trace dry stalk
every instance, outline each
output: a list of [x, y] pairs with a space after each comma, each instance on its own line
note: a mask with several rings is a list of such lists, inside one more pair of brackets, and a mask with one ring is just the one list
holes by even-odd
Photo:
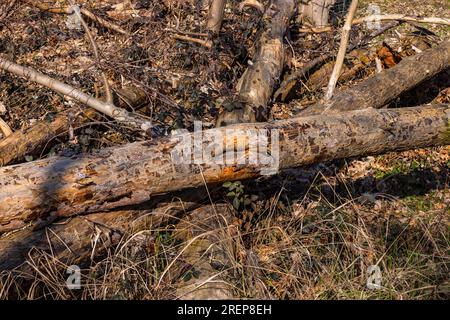
[[347, 17], [346, 21], [342, 30], [341, 42], [337, 57], [335, 66], [332, 73], [327, 89], [325, 96], [325, 100], [327, 101], [331, 99], [333, 95], [337, 82], [341, 73], [342, 68], [349, 40], [350, 33], [353, 19], [357, 9], [358, 4], [358, 0], [352, 0]]

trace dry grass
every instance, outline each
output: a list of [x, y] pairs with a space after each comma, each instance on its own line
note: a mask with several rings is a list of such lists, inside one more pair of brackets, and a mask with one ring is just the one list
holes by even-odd
[[[254, 203], [255, 211], [249, 224], [245, 217], [251, 209], [233, 211], [236, 218], [224, 228], [233, 232], [223, 232], [218, 242], [227, 243], [227, 239], [232, 239], [232, 246], [223, 248], [226, 252], [228, 264], [217, 271], [233, 289], [235, 297], [252, 299], [448, 299], [450, 290], [449, 275], [450, 262], [449, 247], [449, 199], [448, 184], [443, 190], [431, 192], [434, 200], [425, 209], [421, 199], [397, 198], [383, 194], [363, 195], [354, 198], [342, 196], [335, 184], [330, 183], [325, 175], [319, 172], [303, 197], [290, 198], [286, 189], [281, 189], [272, 196]], [[174, 235], [179, 232], [177, 225], [158, 230], [145, 230], [129, 236], [117, 247], [91, 265], [84, 266], [80, 290], [68, 290], [66, 286], [66, 266], [53, 259], [50, 253], [43, 252], [28, 263], [30, 267], [27, 274], [15, 271], [2, 274], [0, 285], [0, 298], [95, 299], [172, 299], [177, 297], [176, 289], [195, 273], [195, 264], [180, 269], [186, 262], [181, 254], [192, 242], [182, 242]], [[367, 268], [372, 265], [380, 266], [382, 274], [382, 288], [375, 290], [367, 288]], [[344, 188], [352, 189], [342, 181]], [[204, 237], [209, 231], [198, 236]]]

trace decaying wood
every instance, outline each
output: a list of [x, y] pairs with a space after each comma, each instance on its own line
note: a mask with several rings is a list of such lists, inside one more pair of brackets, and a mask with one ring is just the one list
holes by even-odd
[[[358, 49], [351, 52], [347, 57], [349, 64], [344, 64], [339, 79], [338, 83], [344, 83], [353, 79], [361, 72], [366, 71], [374, 59], [364, 50], [358, 50]], [[310, 92], [315, 92], [321, 90], [325, 87], [329, 81], [334, 64], [331, 60], [311, 74], [306, 80], [302, 82], [302, 87], [297, 91], [296, 95], [302, 96], [303, 93]]]
[[40, 229], [26, 228], [0, 238], [0, 270], [11, 270], [19, 267], [23, 271], [27, 269], [26, 261], [31, 257], [37, 257], [41, 252], [49, 253], [55, 261], [65, 265], [80, 264], [90, 260], [102, 254], [108, 249], [124, 241], [127, 236], [145, 229], [155, 229], [172, 220], [177, 219], [197, 206], [198, 202], [181, 202], [175, 199], [172, 203], [162, 204], [156, 209], [136, 210], [123, 210], [107, 212], [103, 212], [70, 218], [66, 221], [61, 221]]
[[239, 10], [242, 11], [247, 7], [251, 7], [257, 10], [262, 14], [264, 14], [265, 9], [264, 7], [259, 1], [255, 0], [245, 0], [241, 2], [239, 6]]
[[[335, 56], [335, 52], [330, 52], [323, 54], [307, 63], [301, 68], [293, 72], [284, 79], [274, 95], [276, 100], [279, 96], [281, 101], [285, 101], [290, 91], [296, 84], [298, 80], [304, 77], [312, 70], [319, 66], [323, 63]], [[399, 24], [399, 22], [392, 22], [376, 30], [367, 36], [361, 36], [356, 39], [348, 48], [347, 52], [351, 52], [353, 50], [364, 46], [368, 44], [372, 39], [376, 37]]]
[[264, 24], [263, 31], [257, 42], [257, 48], [255, 56], [252, 63], [243, 74], [237, 86], [237, 95], [224, 109], [218, 117], [216, 124], [217, 127], [224, 126], [236, 123], [263, 121], [265, 117], [266, 108], [271, 98], [275, 86], [280, 77], [284, 64], [284, 50], [283, 39], [291, 18], [295, 12], [295, 2], [292, 0], [274, 0], [272, 4], [266, 11], [263, 18]]
[[321, 27], [329, 25], [329, 13], [331, 8], [336, 2], [336, 0], [307, 0], [305, 1], [301, 1], [300, 9], [301, 17], [307, 20], [311, 23], [316, 27]]
[[[408, 15], [400, 14], [388, 14], [386, 15], [372, 15], [361, 18], [354, 19], [352, 23], [354, 25], [366, 23], [377, 23], [385, 21], [392, 21], [392, 20], [404, 22], [417, 23], [424, 23], [446, 25], [450, 25], [450, 18], [432, 17], [416, 17]], [[298, 30], [301, 32], [320, 33], [325, 32], [329, 32], [335, 30], [330, 25], [325, 27], [315, 27], [307, 28], [303, 27]]]
[[206, 28], [210, 31], [214, 33], [219, 33], [221, 29], [223, 20], [224, 18], [224, 14], [227, 1], [228, 0], [211, 0]]
[[[49, 146], [52, 139], [65, 134], [68, 130], [70, 121], [73, 128], [76, 128], [90, 121], [97, 121], [101, 116], [92, 109], [87, 109], [77, 115], [75, 111], [69, 110], [58, 114], [51, 120], [42, 120], [38, 121], [30, 127], [13, 133], [7, 138], [0, 140], [0, 166], [4, 166], [15, 161], [21, 161], [26, 155], [38, 156]], [[130, 106], [136, 108], [147, 102], [147, 95], [142, 90], [126, 88], [118, 91], [121, 98], [118, 101], [118, 107], [123, 108]]]
[[0, 131], [2, 132], [3, 136], [3, 138], [6, 138], [12, 134], [13, 134], [13, 132], [12, 130], [6, 122], [1, 118], [0, 119]]
[[352, 22], [357, 9], [358, 4], [358, 0], [352, 0], [347, 17], [346, 16], [346, 21], [342, 29], [340, 47], [337, 55], [335, 65], [330, 78], [329, 82], [324, 98], [327, 102], [332, 98], [336, 85], [341, 74], [343, 64], [347, 50], [348, 42], [349, 41]]
[[39, 84], [89, 106], [102, 113], [118, 121], [126, 123], [145, 131], [151, 128], [151, 123], [141, 116], [129, 112], [110, 103], [106, 103], [95, 98], [69, 85], [45, 75], [31, 68], [19, 65], [0, 57], [0, 69], [10, 72], [25, 79]]
[[[172, 237], [183, 243], [181, 253], [171, 263], [162, 274], [160, 281], [167, 274], [173, 274], [184, 277], [187, 281], [179, 281], [176, 292], [177, 299], [190, 300], [221, 300], [234, 298], [231, 285], [226, 282], [225, 272], [232, 264], [232, 259], [236, 256], [235, 252], [236, 242], [233, 236], [233, 226], [231, 226], [233, 215], [228, 205], [222, 204], [202, 206], [185, 216], [177, 225]], [[196, 272], [198, 277], [193, 276], [187, 279], [186, 274]]]
[[[108, 29], [112, 30], [121, 34], [127, 35], [128, 32], [115, 24], [111, 22], [97, 16], [85, 8], [81, 8], [80, 11], [83, 15], [102, 26]], [[74, 14], [70, 6], [61, 6], [59, 5], [51, 6], [47, 4], [40, 1], [27, 0], [27, 3], [43, 11], [47, 11], [52, 13], [61, 14], [69, 14], [67, 15]]]
[[[328, 114], [266, 123], [242, 124], [226, 128], [212, 129], [197, 133], [182, 134], [152, 142], [138, 142], [115, 148], [107, 148], [91, 154], [81, 154], [70, 158], [54, 157], [33, 162], [0, 168], [0, 231], [10, 231], [19, 225], [39, 218], [43, 220], [114, 209], [122, 206], [139, 204], [158, 194], [216, 183], [254, 178], [264, 174], [272, 174], [280, 170], [335, 159], [449, 144], [450, 131], [449, 127], [450, 111], [448, 104], [411, 108], [379, 110], [373, 109], [358, 110], [342, 114]], [[249, 138], [244, 133], [256, 129], [271, 143], [267, 146], [269, 155], [259, 162], [245, 158], [250, 153]], [[203, 158], [196, 152], [195, 161], [189, 157], [181, 161], [182, 152], [195, 145], [194, 150], [204, 150]], [[241, 150], [238, 159], [227, 157], [234, 154], [234, 150]], [[218, 163], [225, 154], [229, 162]], [[217, 150], [218, 145], [226, 146]], [[212, 149], [215, 159], [211, 159]]]
[[436, 75], [450, 67], [450, 41], [445, 41], [439, 45], [414, 56], [403, 59], [399, 64], [392, 68], [385, 70], [345, 91], [339, 92], [328, 103], [320, 103], [312, 106], [297, 113], [299, 115], [304, 116], [329, 112], [336, 112], [370, 108], [381, 108], [397, 97], [402, 93], [407, 91], [413, 88], [423, 81]]

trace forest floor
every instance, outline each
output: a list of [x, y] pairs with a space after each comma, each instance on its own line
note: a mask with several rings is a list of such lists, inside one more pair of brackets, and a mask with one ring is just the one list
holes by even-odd
[[[221, 277], [231, 286], [234, 297], [256, 299], [450, 299], [450, 146], [338, 161], [285, 171], [274, 177], [221, 186], [205, 204], [227, 205], [233, 217], [229, 223], [233, 225], [238, 249]], [[113, 89], [131, 85], [141, 88], [147, 93], [149, 102], [137, 110], [153, 120], [155, 138], [169, 134], [174, 130], [184, 128], [192, 130], [194, 120], [202, 120], [204, 128], [212, 128], [223, 100], [234, 92], [238, 80], [251, 60], [253, 43], [257, 38], [261, 18], [256, 10], [238, 11], [239, 1], [229, 1], [222, 32], [211, 49], [193, 43], [176, 40], [173, 36], [182, 32], [204, 33], [205, 12], [197, 0], [130, 1], [114, 0], [78, 1], [97, 15], [109, 19], [129, 31], [130, 35], [122, 35], [91, 22], [89, 26], [99, 48], [101, 59], [97, 62], [83, 30], [67, 28], [68, 15], [45, 12], [19, 1], [0, 22], [0, 55], [22, 65], [27, 65], [98, 97], [102, 97], [100, 71], [105, 71]], [[90, 263], [84, 270], [83, 290], [54, 290], [54, 283], [65, 284], [65, 270], [57, 270], [56, 263], [37, 266], [32, 277], [36, 284], [28, 292], [18, 288], [20, 281], [4, 273], [0, 279], [10, 284], [0, 291], [2, 299], [14, 295], [30, 298], [158, 299], [177, 298], [177, 287], [198, 277], [194, 265], [179, 278], [166, 277], [161, 282], [161, 274], [184, 247], [177, 237], [178, 225], [169, 225], [163, 228], [129, 235], [128, 250], [114, 250]], [[51, 120], [56, 113], [70, 109], [77, 113], [83, 107], [59, 94], [0, 71], [0, 117], [15, 131], [27, 128], [38, 120]], [[382, 48], [407, 55], [418, 40], [432, 45], [450, 38], [450, 26], [422, 25], [426, 30], [403, 23], [373, 40], [370, 45], [349, 56], [347, 64], [366, 63], [360, 71], [340, 82], [340, 88], [347, 88], [377, 72], [373, 58]], [[76, 140], [68, 141], [67, 136], [57, 137], [42, 154], [26, 156], [25, 162], [60, 154], [70, 154], [119, 145], [144, 139], [139, 135], [105, 118], [75, 129]], [[294, 19], [286, 39], [289, 46], [287, 69], [295, 69], [321, 54], [339, 47], [339, 31], [317, 34], [299, 33], [300, 22]], [[376, 4], [382, 13], [403, 13], [422, 16], [450, 17], [449, 3], [445, 0], [410, 1], [362, 0], [356, 16], [366, 16]], [[450, 69], [397, 98], [390, 106], [411, 106], [433, 102], [450, 103]], [[308, 107], [323, 95], [324, 82], [302, 87], [290, 94], [287, 103], [274, 102], [270, 119], [284, 119], [292, 116], [292, 101]], [[381, 288], [367, 288], [368, 268], [374, 265], [381, 269]], [[362, 25], [352, 30], [352, 38], [368, 30]], [[334, 23], [342, 23], [342, 8], [337, 8]]]

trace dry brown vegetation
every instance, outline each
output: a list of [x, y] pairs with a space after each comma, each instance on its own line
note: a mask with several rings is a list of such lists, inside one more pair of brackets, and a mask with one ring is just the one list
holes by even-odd
[[[93, 225], [91, 235], [92, 255], [80, 263], [74, 256], [59, 261], [52, 249], [58, 240], [50, 227], [40, 228], [50, 247], [32, 247], [23, 266], [0, 272], [0, 299], [167, 299], [186, 298], [186, 286], [206, 286], [218, 296], [251, 299], [450, 299], [450, 235], [450, 145], [353, 159], [341, 160], [284, 171], [274, 177], [209, 186], [196, 190], [200, 198], [194, 208], [188, 207], [156, 226], [149, 224], [135, 231], [117, 229], [105, 236], [103, 226]], [[202, 1], [186, 0], [105, 0], [93, 1], [79, 0], [86, 9], [127, 31], [125, 35], [87, 20], [99, 49], [100, 59], [96, 60], [84, 30], [67, 29], [67, 15], [43, 11], [22, 1], [0, 2], [0, 56], [38, 70], [99, 98], [104, 98], [101, 73], [105, 74], [114, 91], [131, 86], [145, 91], [146, 101], [134, 110], [152, 121], [151, 138], [156, 139], [182, 127], [192, 130], [194, 120], [202, 120], [205, 128], [212, 128], [228, 97], [236, 93], [236, 84], [251, 61], [263, 21], [258, 10], [249, 7], [240, 12], [239, 1], [229, 1], [221, 33], [206, 45], [184, 40], [183, 35], [207, 41], [205, 26], [207, 11]], [[402, 24], [376, 37], [368, 45], [348, 53], [338, 89], [348, 88], [376, 74], [376, 56], [387, 69], [403, 59], [449, 38], [449, 26]], [[59, 112], [70, 111], [76, 117], [85, 112], [85, 107], [45, 88], [0, 71], [0, 116], [13, 131], [23, 130], [42, 120], [51, 122]], [[39, 152], [14, 161], [20, 163], [59, 155], [65, 157], [146, 139], [141, 133], [98, 114], [91, 119], [52, 138]], [[304, 24], [294, 16], [285, 39], [287, 49], [283, 75], [300, 68], [310, 61], [339, 47], [340, 32], [304, 33], [299, 31]], [[321, 99], [333, 66], [333, 61], [311, 71], [271, 106], [269, 120], [287, 119]], [[450, 102], [450, 70], [446, 70], [391, 102], [388, 107], [403, 107]], [[368, 4], [379, 4], [383, 13], [406, 13], [416, 16], [450, 16], [448, 2], [444, 0], [413, 1], [405, 0], [387, 1], [360, 1], [357, 17], [366, 16]], [[82, 289], [70, 290], [66, 288], [67, 268], [74, 261], [81, 264]], [[367, 289], [367, 267], [378, 264], [382, 272], [382, 288], [375, 290]], [[337, 5], [332, 16], [335, 25], [343, 25], [344, 8]], [[349, 41], [367, 33], [366, 25], [353, 26]], [[165, 203], [181, 204], [184, 198], [176, 192], [165, 197]], [[140, 205], [139, 210], [153, 210], [155, 203]], [[71, 223], [71, 218], [55, 221], [56, 226]], [[71, 3], [63, 1], [42, 1], [50, 3]], [[10, 235], [0, 235], [0, 242]]]

